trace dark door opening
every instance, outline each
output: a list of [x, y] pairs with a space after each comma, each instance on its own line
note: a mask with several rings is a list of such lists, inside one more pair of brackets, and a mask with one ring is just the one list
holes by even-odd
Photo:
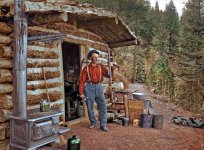
[[65, 99], [65, 121], [68, 121], [73, 120], [78, 118], [83, 117], [83, 106], [80, 101], [80, 99], [78, 96], [79, 92], [78, 91], [79, 82], [80, 70], [80, 50], [79, 45], [63, 42], [62, 45], [63, 65], [64, 75], [64, 79]]

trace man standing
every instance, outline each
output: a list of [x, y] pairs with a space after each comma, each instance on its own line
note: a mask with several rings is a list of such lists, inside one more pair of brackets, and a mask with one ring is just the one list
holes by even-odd
[[100, 127], [102, 131], [108, 132], [107, 123], [107, 109], [105, 101], [104, 90], [104, 88], [102, 84], [103, 78], [104, 77], [108, 77], [108, 70], [102, 65], [97, 64], [97, 60], [99, 57], [99, 52], [95, 50], [91, 50], [88, 54], [87, 58], [92, 61], [91, 62], [91, 63], [84, 67], [80, 79], [79, 89], [80, 97], [82, 98], [87, 97], [86, 104], [87, 104], [88, 114], [90, 122], [90, 129], [96, 127], [96, 118], [94, 112], [93, 105], [94, 107], [94, 102], [95, 100], [99, 109]]

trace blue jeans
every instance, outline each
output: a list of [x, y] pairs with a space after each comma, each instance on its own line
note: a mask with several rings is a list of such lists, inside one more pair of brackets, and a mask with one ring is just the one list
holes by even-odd
[[99, 110], [100, 126], [102, 127], [107, 125], [107, 109], [105, 101], [104, 90], [104, 86], [103, 88], [102, 84], [97, 84], [87, 83], [85, 86], [85, 96], [88, 97], [86, 101], [88, 112], [88, 114], [91, 126], [92, 125], [96, 125], [96, 118], [94, 112], [94, 102], [96, 101]]

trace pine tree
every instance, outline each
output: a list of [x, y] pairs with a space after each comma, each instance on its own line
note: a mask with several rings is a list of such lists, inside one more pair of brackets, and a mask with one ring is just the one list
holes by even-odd
[[186, 107], [186, 108], [191, 110], [193, 111], [200, 110], [201, 108], [202, 101], [204, 100], [204, 39], [204, 22], [202, 19], [200, 11], [201, 1], [199, 0], [191, 0], [186, 4], [186, 8], [183, 13], [183, 15], [181, 18], [181, 30], [179, 42], [180, 42], [180, 50], [177, 54], [177, 60], [178, 66], [177, 75], [181, 80], [184, 83], [180, 84], [178, 81], [177, 85], [179, 90], [177, 91], [178, 99], [180, 99], [179, 103]]

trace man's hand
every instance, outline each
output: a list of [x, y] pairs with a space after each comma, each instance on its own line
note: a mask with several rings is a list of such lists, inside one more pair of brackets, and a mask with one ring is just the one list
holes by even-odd
[[78, 95], [83, 99], [84, 97], [85, 99], [85, 95], [83, 94]]
[[118, 65], [117, 62], [110, 62], [110, 66], [112, 67], [113, 66], [117, 66]]

